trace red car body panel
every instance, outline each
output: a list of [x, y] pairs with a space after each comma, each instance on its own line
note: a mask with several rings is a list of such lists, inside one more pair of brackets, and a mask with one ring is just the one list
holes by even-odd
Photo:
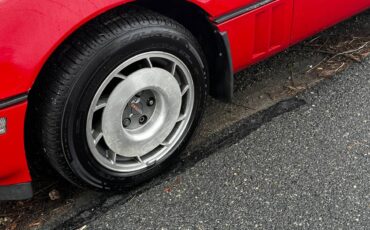
[[349, 17], [366, 9], [370, 7], [370, 0], [303, 0], [296, 0], [294, 4], [294, 14], [292, 32], [292, 39], [291, 43], [293, 44], [298, 42], [327, 28]]
[[232, 19], [219, 25], [219, 29], [222, 31], [227, 31], [229, 36], [234, 73], [244, 68], [286, 48], [289, 46], [290, 42], [292, 18], [293, 14], [293, 0], [276, 0], [262, 7]]
[[[236, 16], [228, 20], [217, 23], [218, 18], [262, 1], [260, 0], [189, 0], [208, 14], [209, 18], [221, 32], [227, 32], [230, 44], [233, 71], [236, 72], [252, 64], [262, 60], [278, 52], [303, 39], [363, 10], [369, 8], [370, 0], [358, 0], [354, 1], [342, 0], [271, 0], [262, 6]], [[110, 9], [134, 0], [110, 0], [100, 1], [92, 0], [88, 1], [82, 0], [40, 0], [36, 1], [16, 0], [1, 0], [0, 6], [0, 102], [12, 97], [29, 91], [45, 63], [58, 46], [69, 36], [87, 22]], [[27, 165], [24, 144], [24, 125], [27, 101], [4, 109], [0, 109], [0, 117], [6, 117], [8, 121], [6, 134], [0, 135], [0, 186], [27, 182], [31, 181]]]
[[128, 2], [130, 0], [116, 0], [94, 1], [72, 0], [56, 1], [40, 0], [36, 1], [18, 0], [7, 0], [0, 2], [0, 21], [2, 22], [0, 26], [0, 67], [2, 76], [0, 80], [0, 100], [9, 97], [22, 93], [27, 92], [31, 87], [43, 65], [55, 49], [73, 32], [86, 22], [100, 14], [118, 5]]
[[[227, 31], [229, 36], [234, 72], [240, 71], [245, 68], [285, 49], [292, 45], [333, 25], [349, 17], [370, 7], [370, 0], [358, 0], [354, 1], [342, 0], [275, 0], [257, 9], [244, 14], [219, 25], [218, 28], [222, 31]], [[240, 1], [236, 1], [235, 6], [239, 6]], [[247, 3], [252, 1], [243, 1]]]
[[0, 179], [0, 186], [15, 184], [15, 183], [30, 182], [31, 178], [29, 174], [26, 158], [23, 138], [24, 134], [24, 129], [23, 120], [24, 122], [27, 106], [27, 101], [22, 103], [2, 110], [0, 110], [0, 117], [6, 117], [9, 129], [5, 135], [0, 135]]

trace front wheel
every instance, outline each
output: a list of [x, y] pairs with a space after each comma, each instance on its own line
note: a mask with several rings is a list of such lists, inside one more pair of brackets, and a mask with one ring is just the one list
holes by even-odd
[[41, 127], [38, 137], [41, 145], [52, 165], [60, 174], [73, 183], [101, 189], [116, 189], [130, 187], [151, 178], [163, 170], [188, 142], [201, 117], [207, 90], [207, 73], [202, 52], [197, 42], [189, 32], [177, 23], [163, 16], [132, 6], [115, 10], [90, 23], [78, 32], [62, 46], [43, 72], [39, 82], [39, 107], [38, 111]]
[[[96, 91], [88, 112], [86, 128], [87, 143], [94, 158], [104, 167], [113, 171], [127, 173], [137, 173], [167, 158], [176, 145], [188, 131], [195, 102], [195, 88], [192, 76], [186, 65], [178, 58], [172, 54], [161, 51], [153, 51], [140, 54], [125, 61], [112, 71]], [[138, 67], [138, 63], [143, 64]]]

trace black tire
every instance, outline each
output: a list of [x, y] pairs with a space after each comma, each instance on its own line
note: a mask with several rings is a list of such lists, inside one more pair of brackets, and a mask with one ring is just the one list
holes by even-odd
[[[78, 186], [109, 190], [115, 190], [133, 186], [152, 178], [166, 168], [176, 157], [188, 142], [202, 116], [207, 89], [207, 72], [205, 60], [199, 45], [190, 32], [173, 20], [153, 12], [132, 5], [128, 5], [114, 10], [90, 22], [71, 37], [60, 47], [49, 61], [43, 70], [36, 86], [32, 91], [31, 102], [34, 127], [38, 132], [37, 136], [39, 147], [46, 155], [51, 164], [64, 178]], [[85, 129], [87, 113], [94, 93], [110, 71], [123, 61], [138, 54], [149, 51], [163, 51], [173, 54], [184, 62], [191, 72], [195, 88], [195, 98], [194, 107], [189, 126], [174, 150], [167, 159], [134, 174], [120, 173], [103, 168], [92, 156], [87, 144]]]

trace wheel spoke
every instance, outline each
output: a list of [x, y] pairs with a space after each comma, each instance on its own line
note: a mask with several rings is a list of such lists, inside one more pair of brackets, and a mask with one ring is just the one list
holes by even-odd
[[103, 133], [101, 131], [94, 139], [94, 143], [96, 146], [103, 137]]
[[155, 159], [151, 161], [148, 161], [146, 164], [148, 167], [153, 165], [156, 164], [157, 160]]
[[140, 163], [144, 163], [140, 156], [135, 157], [137, 158], [137, 159]]
[[127, 76], [120, 73], [118, 73], [114, 76], [123, 80], [127, 79]]
[[184, 96], [186, 94], [190, 87], [188, 86], [190, 85], [186, 85], [182, 90], [181, 95]]
[[172, 144], [172, 141], [170, 140], [166, 141], [164, 141], [160, 144], [165, 147], [166, 147]]
[[108, 98], [104, 97], [102, 98], [100, 98], [96, 104], [94, 111], [95, 112], [101, 109], [106, 107], [107, 106], [107, 102]]
[[100, 102], [102, 103], [98, 103], [95, 108], [94, 112], [98, 111], [99, 110], [106, 107], [107, 103], [105, 102]]
[[176, 63], [173, 63], [171, 70], [171, 73], [174, 77], [175, 75], [177, 66]]
[[152, 68], [153, 68], [152, 62], [151, 62], [150, 58], [148, 58], [146, 59], [151, 69]]
[[182, 114], [178, 117], [177, 122], [179, 122], [185, 120], [187, 116], [187, 114]]
[[116, 162], [117, 154], [112, 151], [108, 151], [108, 157], [112, 164], [115, 164]]

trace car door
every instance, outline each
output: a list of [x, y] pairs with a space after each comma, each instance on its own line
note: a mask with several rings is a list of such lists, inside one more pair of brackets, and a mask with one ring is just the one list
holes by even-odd
[[284, 49], [289, 46], [291, 37], [291, 30], [293, 10], [293, 0], [237, 0], [233, 1], [215, 0], [222, 10], [224, 5], [228, 7], [231, 11], [227, 12], [220, 16], [213, 19], [217, 24], [220, 31], [227, 32], [230, 43], [230, 47], [234, 70], [236, 72], [244, 68]]
[[370, 0], [294, 0], [294, 15], [293, 20], [292, 39], [292, 43], [295, 43], [328, 27], [363, 10], [370, 7]]

